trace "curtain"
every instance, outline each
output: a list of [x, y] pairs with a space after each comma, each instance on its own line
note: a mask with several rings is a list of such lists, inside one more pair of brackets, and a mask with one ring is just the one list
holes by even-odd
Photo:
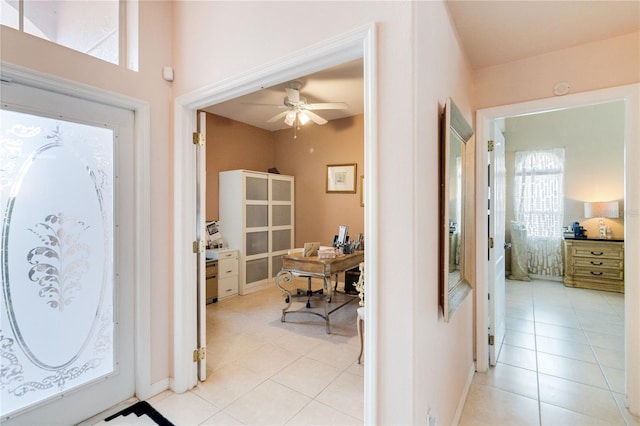
[[527, 230], [527, 261], [529, 273], [548, 276], [563, 276], [562, 247], [562, 234], [564, 195], [563, 187], [564, 181], [564, 148], [516, 152], [515, 161], [514, 204], [516, 222], [522, 225]]

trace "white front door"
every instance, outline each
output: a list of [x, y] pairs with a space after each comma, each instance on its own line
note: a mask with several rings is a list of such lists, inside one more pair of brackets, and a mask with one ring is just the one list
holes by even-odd
[[3, 424], [75, 424], [134, 395], [134, 233], [134, 145], [134, 116], [132, 112], [13, 83], [3, 84], [0, 114], [0, 196], [2, 292], [0, 317], [1, 387], [1, 418]]
[[505, 140], [498, 121], [493, 121], [492, 134], [493, 146], [489, 153], [489, 237], [491, 242], [489, 252], [488, 280], [489, 300], [489, 357], [490, 365], [496, 365], [497, 361], [504, 338], [506, 325], [505, 320], [505, 220]]

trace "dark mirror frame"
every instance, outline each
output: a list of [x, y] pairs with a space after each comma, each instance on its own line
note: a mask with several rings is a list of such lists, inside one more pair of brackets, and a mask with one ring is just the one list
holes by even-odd
[[[440, 252], [440, 289], [440, 301], [443, 311], [444, 321], [448, 322], [470, 292], [471, 287], [465, 266], [465, 260], [467, 256], [466, 233], [467, 216], [470, 212], [465, 193], [469, 177], [466, 168], [467, 160], [467, 143], [473, 134], [473, 130], [451, 98], [448, 98], [444, 110], [441, 129], [440, 164], [440, 230], [439, 234]], [[460, 206], [461, 213], [460, 218], [451, 217], [450, 208], [452, 187], [460, 183], [461, 189], [455, 193], [462, 195], [456, 201]], [[452, 182], [450, 178], [452, 171], [451, 162], [452, 152], [459, 152], [461, 159], [461, 176], [459, 181]], [[451, 264], [452, 255], [454, 258]]]

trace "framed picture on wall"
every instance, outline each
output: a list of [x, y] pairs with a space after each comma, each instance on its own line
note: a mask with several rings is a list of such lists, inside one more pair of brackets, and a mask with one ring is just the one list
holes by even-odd
[[327, 165], [326, 182], [326, 193], [356, 193], [356, 180], [357, 164], [353, 163], [354, 164], [343, 164]]

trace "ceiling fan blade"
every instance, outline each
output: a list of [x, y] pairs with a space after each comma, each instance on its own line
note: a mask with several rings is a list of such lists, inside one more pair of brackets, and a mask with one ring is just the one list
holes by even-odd
[[304, 115], [305, 114], [315, 123], [319, 125], [323, 125], [327, 123], [327, 120], [312, 112], [307, 110], [308, 111], [304, 111]]
[[300, 100], [299, 91], [295, 89], [291, 88], [285, 88], [286, 93], [288, 100], [292, 103], [296, 103], [300, 102]]
[[334, 109], [345, 109], [349, 106], [346, 103], [342, 102], [331, 102], [329, 103], [317, 103], [307, 104], [303, 107], [308, 110], [313, 110]]
[[274, 116], [268, 120], [267, 119], [267, 123], [272, 123], [277, 121], [283, 117], [284, 117], [287, 115], [288, 111], [283, 111]]
[[244, 105], [251, 106], [264, 106], [274, 108], [288, 108], [283, 104], [276, 104], [256, 103], [247, 103], [243, 102], [242, 104]]

